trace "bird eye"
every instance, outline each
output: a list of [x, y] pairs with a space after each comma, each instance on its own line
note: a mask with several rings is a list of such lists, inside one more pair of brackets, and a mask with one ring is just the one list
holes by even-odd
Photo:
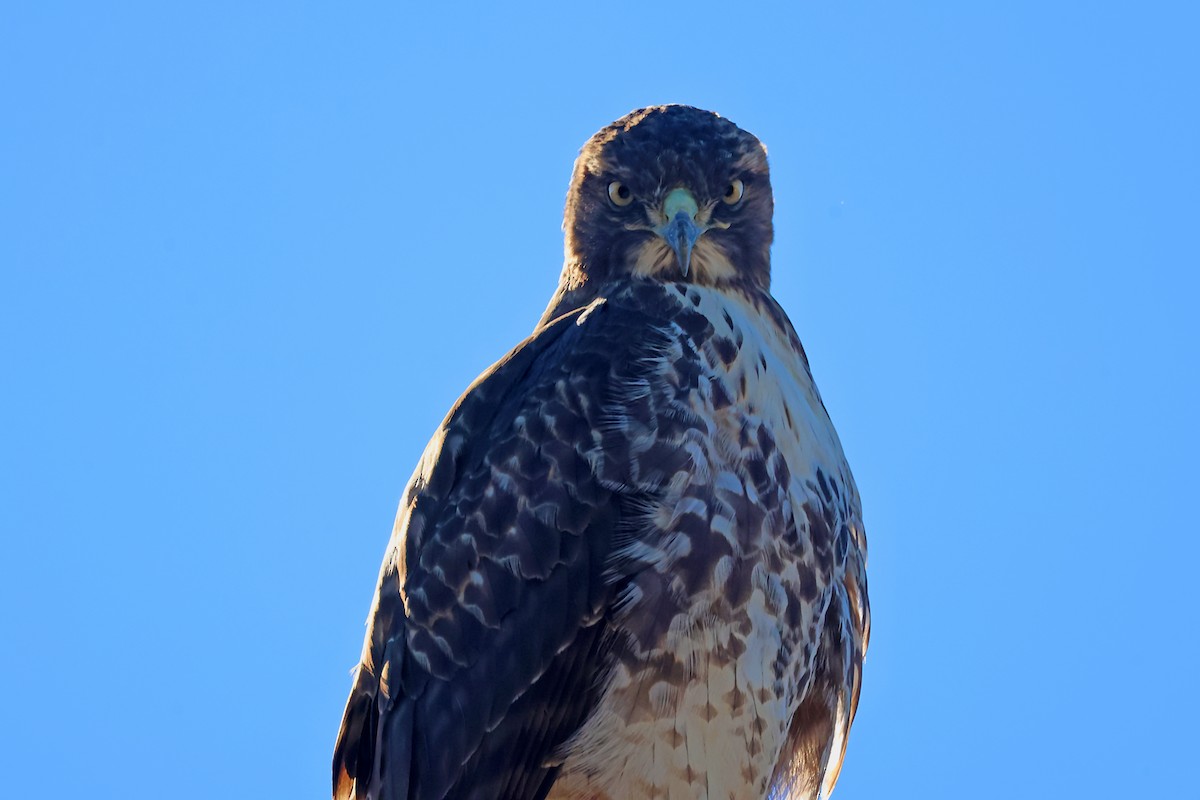
[[743, 180], [738, 179], [734, 179], [728, 186], [723, 196], [723, 202], [729, 205], [737, 204], [743, 197], [745, 188]]
[[624, 207], [629, 205], [633, 199], [632, 193], [628, 187], [618, 181], [614, 181], [608, 184], [608, 194], [609, 198], [613, 204], [619, 207]]

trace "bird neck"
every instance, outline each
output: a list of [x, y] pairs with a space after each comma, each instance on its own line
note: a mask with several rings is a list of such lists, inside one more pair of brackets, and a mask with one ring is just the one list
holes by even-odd
[[683, 280], [679, 281], [665, 281], [658, 277], [627, 274], [614, 279], [602, 280], [588, 274], [587, 270], [576, 262], [569, 260], [564, 264], [559, 283], [535, 329], [539, 329], [565, 314], [588, 305], [603, 296], [610, 296], [616, 288], [637, 281], [663, 284], [687, 283], [727, 292], [744, 295], [751, 298], [770, 298], [769, 271], [762, 273], [767, 279], [767, 285], [762, 285], [759, 275], [740, 274], [714, 281]]

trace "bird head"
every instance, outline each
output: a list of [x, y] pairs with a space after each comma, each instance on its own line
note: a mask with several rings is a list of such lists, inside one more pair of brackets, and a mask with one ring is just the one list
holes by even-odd
[[598, 132], [584, 145], [576, 162], [564, 212], [565, 262], [560, 292], [590, 294], [584, 288], [627, 277], [708, 285], [748, 285], [764, 290], [769, 289], [773, 202], [765, 147], [756, 137], [714, 113], [681, 104], [636, 110]]

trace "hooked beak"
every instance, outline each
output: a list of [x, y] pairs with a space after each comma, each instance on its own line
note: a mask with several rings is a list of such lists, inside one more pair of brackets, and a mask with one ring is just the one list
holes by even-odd
[[696, 223], [695, 216], [698, 211], [698, 206], [691, 192], [683, 188], [676, 188], [667, 195], [662, 209], [668, 222], [653, 229], [674, 251], [683, 276], [687, 276], [689, 272], [691, 254], [696, 241], [706, 231]]

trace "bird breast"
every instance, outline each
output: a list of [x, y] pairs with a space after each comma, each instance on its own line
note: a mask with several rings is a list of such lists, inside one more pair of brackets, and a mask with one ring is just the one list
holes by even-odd
[[693, 421], [666, 444], [688, 452], [687, 467], [663, 478], [663, 487], [632, 540], [624, 544], [616, 559], [625, 578], [615, 620], [621, 634], [614, 665], [597, 707], [565, 748], [560, 776], [549, 796], [553, 800], [652, 797], [695, 800], [765, 798], [792, 716], [805, 692], [830, 592], [834, 557], [821, 479], [840, 482], [839, 497], [850, 498], [852, 483], [839, 443], [813, 382], [798, 339], [777, 305], [765, 297], [682, 284], [670, 289], [679, 297], [664, 350], [650, 363], [651, 387], [676, 387], [674, 412]]

